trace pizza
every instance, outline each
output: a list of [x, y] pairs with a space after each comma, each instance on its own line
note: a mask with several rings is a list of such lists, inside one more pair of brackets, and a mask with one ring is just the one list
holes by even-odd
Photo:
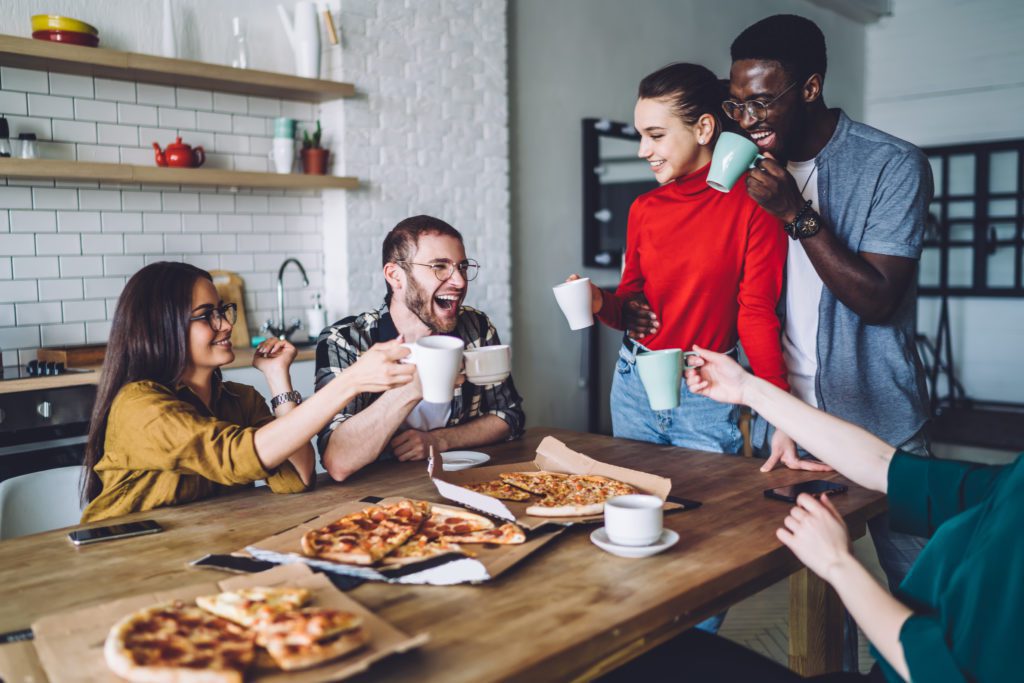
[[307, 604], [310, 599], [310, 591], [300, 588], [276, 588], [252, 587], [206, 596], [196, 597], [196, 605], [209, 612], [243, 626], [250, 627], [260, 620], [272, 615], [290, 612]]
[[104, 645], [104, 656], [108, 666], [116, 674], [129, 681], [151, 683], [199, 681], [213, 683], [241, 683], [245, 672], [254, 659], [255, 647], [253, 633], [217, 615], [210, 614], [198, 607], [176, 602], [147, 608], [126, 616], [111, 628]]
[[502, 481], [488, 481], [474, 484], [464, 484], [463, 488], [484, 494], [500, 500], [521, 501], [529, 500], [531, 494], [527, 491], [516, 487]]
[[253, 629], [257, 644], [264, 648], [279, 668], [288, 671], [311, 667], [338, 658], [362, 647], [369, 641], [369, 635], [359, 616], [349, 612], [328, 608], [308, 607], [266, 615], [254, 624]]
[[400, 567], [448, 554], [465, 554], [460, 546], [439, 537], [431, 538], [423, 534], [417, 534], [382, 560], [382, 564], [391, 567]]
[[489, 543], [503, 545], [512, 545], [525, 543], [527, 539], [525, 532], [517, 525], [512, 523], [507, 523], [497, 528], [475, 531], [456, 536], [444, 537], [448, 540], [462, 544]]
[[503, 473], [499, 474], [499, 478], [506, 483], [534, 494], [544, 495], [563, 486], [570, 475], [544, 471], [524, 472]]
[[597, 515], [603, 513], [605, 500], [617, 496], [638, 493], [636, 488], [628, 484], [610, 478], [597, 475], [573, 475], [542, 471], [537, 472], [525, 472], [503, 473], [499, 475], [502, 481], [511, 485], [542, 496], [541, 500], [527, 507], [526, 511], [527, 515], [546, 517], [568, 517]]
[[372, 506], [348, 515], [322, 528], [310, 531], [303, 535], [301, 542], [303, 553], [311, 557], [358, 565], [373, 565], [410, 539], [420, 528], [430, 515], [431, 503], [403, 499], [393, 504], [382, 506]]

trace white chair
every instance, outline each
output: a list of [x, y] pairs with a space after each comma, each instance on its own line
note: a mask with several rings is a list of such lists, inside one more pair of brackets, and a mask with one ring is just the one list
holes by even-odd
[[79, 494], [79, 487], [83, 466], [70, 466], [41, 471], [11, 478], [0, 483], [0, 540], [8, 539], [78, 524], [80, 520], [82, 510]]

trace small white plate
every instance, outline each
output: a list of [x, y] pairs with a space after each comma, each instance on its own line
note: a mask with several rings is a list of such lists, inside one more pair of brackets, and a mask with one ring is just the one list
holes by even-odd
[[469, 451], [449, 451], [441, 454], [443, 466], [443, 470], [448, 472], [461, 470], [476, 466], [490, 461], [490, 456], [481, 452]]
[[680, 538], [678, 533], [669, 529], [664, 529], [660, 537], [655, 543], [645, 546], [625, 546], [612, 543], [608, 537], [604, 527], [601, 527], [592, 532], [590, 538], [592, 542], [603, 550], [617, 556], [628, 558], [640, 558], [652, 556], [665, 550], [676, 544]]

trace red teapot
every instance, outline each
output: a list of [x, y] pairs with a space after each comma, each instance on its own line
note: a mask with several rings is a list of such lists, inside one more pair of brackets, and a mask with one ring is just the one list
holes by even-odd
[[165, 150], [161, 150], [157, 142], [153, 142], [156, 164], [161, 167], [167, 167], [192, 168], [201, 166], [205, 161], [205, 152], [202, 146], [191, 147], [190, 145], [183, 143], [181, 137], [177, 137], [175, 142], [167, 145]]

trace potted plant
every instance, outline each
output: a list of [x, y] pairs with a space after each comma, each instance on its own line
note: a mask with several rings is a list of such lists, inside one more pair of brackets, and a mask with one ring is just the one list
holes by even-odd
[[308, 130], [304, 130], [301, 156], [304, 174], [326, 175], [327, 161], [329, 150], [322, 148], [321, 144], [322, 131], [320, 121], [317, 119], [315, 131], [311, 134]]

